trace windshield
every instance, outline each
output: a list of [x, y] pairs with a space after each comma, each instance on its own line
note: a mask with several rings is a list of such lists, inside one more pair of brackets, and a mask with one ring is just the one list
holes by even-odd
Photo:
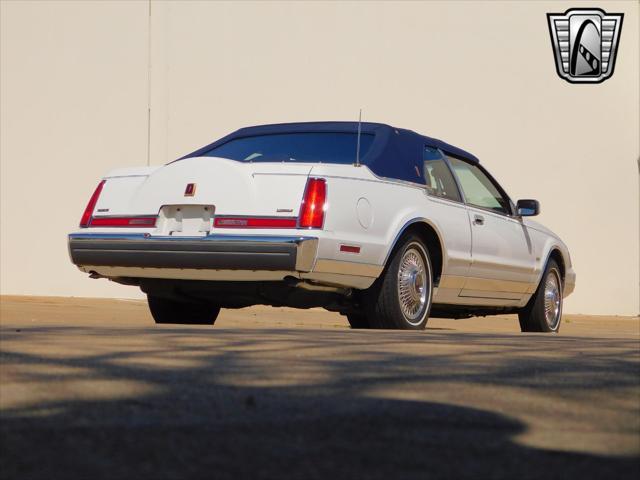
[[[219, 157], [246, 162], [319, 162], [349, 164], [356, 163], [357, 133], [336, 133], [322, 132], [320, 133], [294, 133], [259, 135], [234, 139], [208, 151], [203, 156]], [[372, 145], [375, 134], [361, 134], [360, 145], [360, 158], [364, 157]]]

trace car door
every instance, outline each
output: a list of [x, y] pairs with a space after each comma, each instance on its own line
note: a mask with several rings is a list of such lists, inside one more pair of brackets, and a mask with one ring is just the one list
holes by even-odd
[[506, 193], [492, 177], [476, 164], [455, 158], [448, 158], [462, 191], [467, 208], [471, 225], [472, 240], [471, 265], [467, 279], [459, 296], [496, 299], [496, 304], [501, 304], [500, 300], [521, 300], [532, 284], [535, 264], [535, 257], [530, 236], [526, 226], [519, 217], [513, 216], [513, 205]]
[[446, 247], [445, 252], [445, 260], [442, 273], [433, 300], [439, 303], [458, 303], [458, 298], [468, 274], [471, 263], [471, 229], [469, 223], [467, 210], [456, 182], [443, 154], [440, 150], [427, 146], [424, 151], [423, 162], [423, 173], [429, 206], [429, 216], [438, 226], [443, 243]]

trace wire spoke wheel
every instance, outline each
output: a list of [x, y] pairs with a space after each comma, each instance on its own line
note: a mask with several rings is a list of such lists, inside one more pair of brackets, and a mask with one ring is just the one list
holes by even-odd
[[561, 299], [560, 278], [557, 270], [551, 268], [545, 282], [544, 293], [544, 313], [547, 324], [551, 330], [555, 330], [560, 319], [561, 309]]
[[413, 325], [419, 324], [422, 320], [423, 314], [430, 298], [430, 272], [427, 271], [423, 255], [415, 246], [410, 245], [405, 251], [401, 259], [398, 274], [397, 285], [399, 302], [402, 312], [409, 323]]
[[433, 279], [430, 252], [421, 237], [415, 234], [408, 234], [402, 238], [394, 248], [393, 253], [382, 274], [369, 289], [365, 290], [363, 296], [363, 309], [371, 328], [409, 330], [421, 330], [425, 329], [429, 316], [432, 299]]
[[534, 294], [530, 298], [526, 306], [521, 309], [518, 314], [521, 330], [524, 332], [551, 332], [555, 333], [559, 331], [562, 316], [563, 294], [563, 280], [561, 271], [556, 260], [551, 258], [548, 263]]

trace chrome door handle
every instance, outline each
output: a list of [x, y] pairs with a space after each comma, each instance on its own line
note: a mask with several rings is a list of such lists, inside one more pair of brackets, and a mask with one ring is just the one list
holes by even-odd
[[473, 223], [476, 225], [483, 225], [484, 223], [484, 217], [481, 215], [475, 214], [474, 217]]

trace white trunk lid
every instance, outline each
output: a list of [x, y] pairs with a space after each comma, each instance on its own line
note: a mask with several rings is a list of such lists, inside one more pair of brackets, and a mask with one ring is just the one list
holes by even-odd
[[[221, 158], [197, 157], [174, 162], [149, 172], [149, 176], [123, 177], [107, 177], [105, 189], [96, 208], [104, 210], [103, 215], [157, 215], [164, 206], [188, 205], [207, 205], [215, 208], [215, 215], [278, 216], [288, 217], [297, 216], [307, 179], [313, 165], [289, 163], [245, 163]], [[194, 195], [184, 195], [188, 184], [194, 184]]]

